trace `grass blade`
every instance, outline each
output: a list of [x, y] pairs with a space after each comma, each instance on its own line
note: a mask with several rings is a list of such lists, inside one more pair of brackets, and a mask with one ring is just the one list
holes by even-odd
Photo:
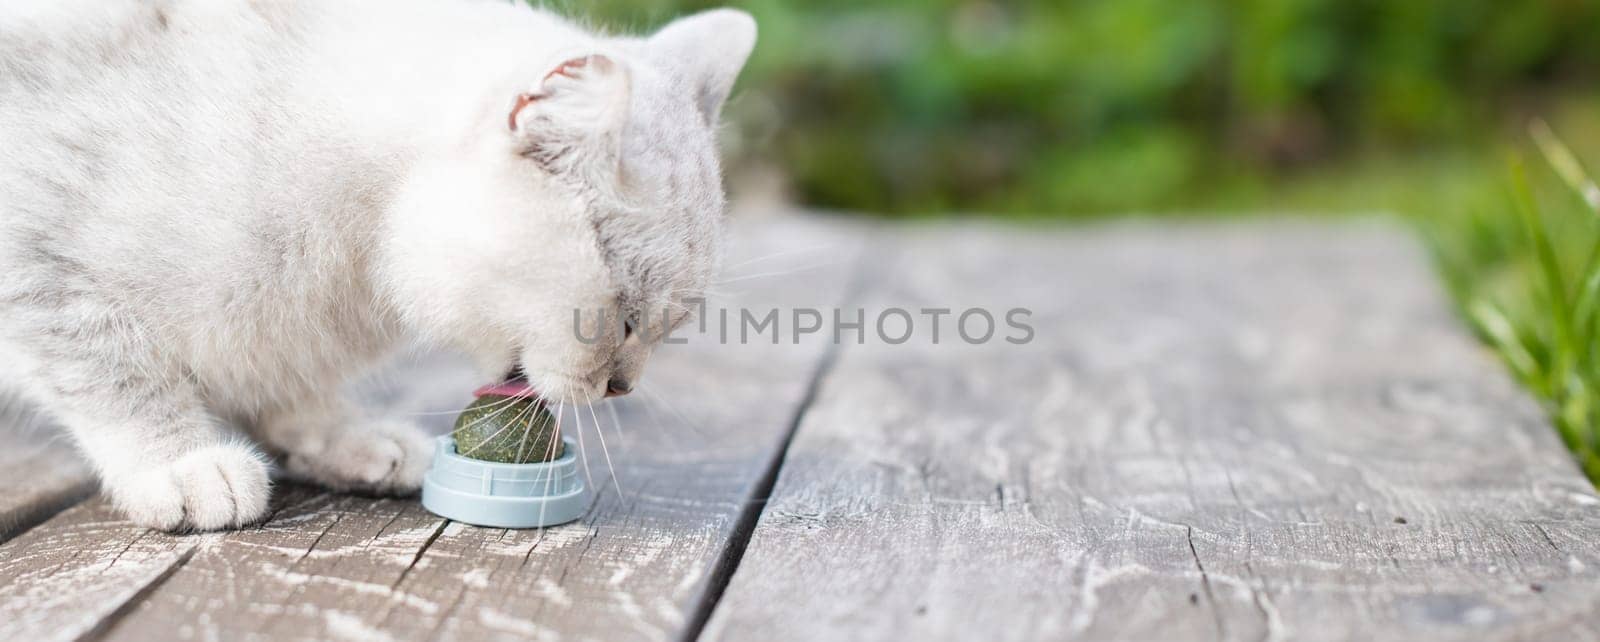
[[1487, 301], [1479, 300], [1470, 304], [1468, 311], [1471, 318], [1501, 354], [1518, 378], [1542, 388], [1542, 374], [1538, 362], [1519, 338], [1514, 325], [1500, 309]]
[[1578, 159], [1543, 120], [1535, 119], [1530, 125], [1530, 133], [1545, 159], [1567, 185], [1579, 195], [1593, 212], [1600, 214], [1600, 187], [1587, 175]]

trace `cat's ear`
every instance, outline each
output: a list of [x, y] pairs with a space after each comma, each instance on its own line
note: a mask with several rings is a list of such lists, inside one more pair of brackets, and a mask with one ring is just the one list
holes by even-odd
[[615, 158], [619, 152], [621, 133], [627, 119], [630, 88], [629, 73], [625, 66], [611, 57], [601, 54], [562, 57], [538, 78], [534, 90], [516, 96], [508, 107], [507, 126], [523, 148], [522, 153], [554, 171], [568, 168], [577, 163]]
[[648, 45], [654, 57], [683, 81], [693, 93], [696, 105], [707, 123], [714, 124], [722, 106], [755, 44], [757, 33], [756, 21], [745, 11], [724, 8], [707, 11], [673, 21], [649, 38]]

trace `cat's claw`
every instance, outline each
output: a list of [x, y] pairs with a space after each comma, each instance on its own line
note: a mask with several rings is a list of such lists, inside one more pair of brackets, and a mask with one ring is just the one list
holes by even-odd
[[411, 494], [419, 490], [433, 452], [433, 443], [426, 434], [414, 426], [392, 422], [381, 422], [339, 431], [317, 450], [289, 454], [286, 464], [290, 474], [339, 490], [352, 490], [401, 495]]
[[113, 502], [131, 521], [142, 526], [169, 531], [192, 530], [211, 530], [241, 526], [258, 520], [266, 513], [270, 494], [270, 481], [267, 462], [255, 449], [244, 445], [216, 445], [189, 452], [170, 464], [134, 474], [125, 480], [109, 485]]

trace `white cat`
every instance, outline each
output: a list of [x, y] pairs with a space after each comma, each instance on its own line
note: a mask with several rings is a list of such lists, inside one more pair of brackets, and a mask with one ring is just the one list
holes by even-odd
[[[724, 206], [714, 134], [720, 108], [755, 41], [755, 23], [742, 11], [716, 10], [677, 20], [647, 39], [602, 37], [547, 13], [500, 0], [6, 0], [0, 3], [0, 377], [55, 414], [97, 468], [108, 496], [136, 523], [164, 529], [214, 529], [250, 523], [268, 508], [269, 461], [258, 447], [282, 456], [288, 471], [337, 487], [408, 493], [419, 486], [432, 446], [417, 427], [357, 414], [335, 391], [398, 345], [415, 339], [463, 349], [489, 378], [519, 366], [544, 397], [581, 404], [629, 389], [665, 325], [681, 324], [685, 300], [698, 296], [717, 267]], [[574, 309], [604, 309], [649, 323], [648, 332], [611, 333], [595, 344], [575, 333]], [[231, 425], [242, 425], [254, 440], [234, 436]]]

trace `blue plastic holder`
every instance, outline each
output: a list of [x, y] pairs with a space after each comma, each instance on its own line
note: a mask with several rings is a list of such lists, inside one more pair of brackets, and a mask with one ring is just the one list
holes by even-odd
[[572, 440], [564, 438], [565, 451], [562, 457], [549, 462], [516, 464], [481, 461], [457, 454], [453, 438], [447, 435], [438, 438], [431, 468], [426, 474], [422, 492], [422, 504], [428, 510], [442, 517], [474, 525], [504, 528], [530, 528], [551, 526], [577, 520], [588, 506], [587, 490], [578, 470], [577, 449]]

